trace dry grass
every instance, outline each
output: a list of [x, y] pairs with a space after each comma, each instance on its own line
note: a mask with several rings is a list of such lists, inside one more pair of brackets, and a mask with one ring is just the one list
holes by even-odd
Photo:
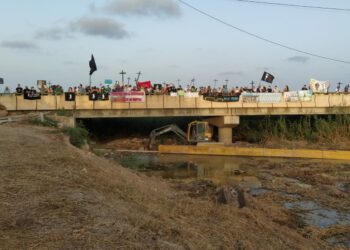
[[328, 249], [319, 238], [304, 234], [287, 212], [272, 203], [248, 198], [246, 207], [242, 209], [227, 205], [221, 205], [202, 198], [191, 198], [183, 191], [176, 190], [168, 183], [157, 178], [150, 178], [123, 168], [105, 159], [97, 157], [89, 152], [77, 149], [67, 143], [66, 138], [52, 129], [13, 124], [0, 127], [0, 249], [41, 249], [45, 248], [74, 249], [88, 248], [97, 249], [277, 249]]

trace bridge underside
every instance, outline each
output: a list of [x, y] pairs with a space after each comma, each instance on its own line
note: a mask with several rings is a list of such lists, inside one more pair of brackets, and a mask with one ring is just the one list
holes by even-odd
[[310, 107], [280, 108], [275, 107], [271, 108], [232, 108], [224, 109], [220, 108], [194, 109], [188, 108], [190, 109], [129, 109], [97, 110], [73, 110], [75, 118], [106, 118], [149, 117], [165, 117], [188, 116], [209, 117], [232, 116], [250, 116], [283, 115], [320, 115], [343, 114], [350, 114], [350, 107], [326, 107], [320, 108]]
[[307, 108], [303, 108], [242, 108], [236, 109], [234, 108], [226, 109], [149, 109], [145, 110], [141, 109], [127, 110], [75, 110], [74, 115], [75, 119], [90, 119], [113, 118], [128, 118], [151, 117], [202, 117], [212, 125], [218, 127], [218, 136], [219, 142], [226, 144], [232, 144], [232, 136], [234, 127], [240, 124], [240, 116], [261, 116], [272, 115], [270, 116], [279, 115], [319, 115], [342, 114], [349, 114], [350, 108], [346, 107], [347, 108]]

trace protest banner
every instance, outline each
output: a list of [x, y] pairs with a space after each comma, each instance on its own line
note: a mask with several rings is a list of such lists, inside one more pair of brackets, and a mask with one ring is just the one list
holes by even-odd
[[330, 86], [330, 81], [320, 81], [315, 79], [311, 79], [310, 81], [310, 85], [311, 89], [314, 93], [328, 93], [328, 90]]
[[141, 102], [145, 102], [146, 99], [144, 91], [131, 91], [129, 92], [112, 92], [111, 95], [111, 100], [114, 102], [134, 102], [132, 103]]

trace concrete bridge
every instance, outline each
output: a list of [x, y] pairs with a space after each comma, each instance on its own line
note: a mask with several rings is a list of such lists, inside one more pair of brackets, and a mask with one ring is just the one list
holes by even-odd
[[72, 119], [97, 118], [155, 117], [205, 117], [213, 125], [219, 127], [219, 140], [228, 144], [232, 135], [232, 128], [239, 123], [239, 116], [246, 116], [279, 115], [320, 115], [344, 113], [350, 114], [350, 94], [314, 94], [310, 101], [285, 102], [283, 98], [278, 102], [265, 103], [253, 102], [244, 102], [241, 97], [238, 102], [216, 102], [204, 100], [202, 96], [196, 98], [174, 97], [166, 95], [162, 95], [146, 96], [145, 102], [139, 103], [133, 103], [113, 102], [112, 100], [102, 101], [90, 101], [88, 96], [76, 96], [75, 101], [65, 101], [65, 95], [60, 95], [56, 96], [52, 95], [44, 96], [37, 100], [26, 100], [21, 96], [12, 95], [8, 96], [0, 96], [0, 104], [6, 107], [8, 112], [29, 111], [36, 111], [41, 112], [46, 111], [69, 110], [73, 111], [73, 115]]

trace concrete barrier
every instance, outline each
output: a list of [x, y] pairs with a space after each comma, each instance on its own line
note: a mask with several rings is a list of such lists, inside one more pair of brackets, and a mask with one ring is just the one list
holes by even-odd
[[314, 95], [312, 96], [310, 101], [305, 101], [301, 102], [301, 107], [315, 107], [316, 103], [315, 102], [315, 97]]
[[329, 95], [321, 94], [315, 94], [315, 99], [316, 107], [328, 107], [330, 106], [329, 99]]
[[[143, 112], [146, 116], [149, 110], [156, 112], [160, 115], [177, 116], [188, 116], [190, 111], [194, 115], [213, 116], [227, 115], [228, 110], [230, 114], [243, 115], [286, 115], [329, 114], [333, 114], [337, 113], [337, 107], [344, 112], [349, 112], [350, 102], [350, 94], [315, 94], [310, 102], [283, 102], [275, 103], [243, 102], [215, 102], [203, 100], [203, 96], [196, 98], [174, 97], [164, 95], [146, 96], [146, 102], [142, 103], [129, 103], [106, 101], [90, 101], [88, 95], [80, 96], [76, 96], [76, 100], [72, 102], [67, 102], [64, 95], [53, 96], [55, 95], [42, 96], [42, 99], [36, 100], [24, 100], [22, 96], [0, 96], [0, 103], [5, 106], [8, 111], [13, 111], [40, 110], [40, 111], [60, 109], [71, 110], [124, 110], [129, 109], [135, 112]], [[132, 116], [131, 112], [125, 116]], [[348, 108], [342, 110], [345, 106]]]
[[272, 108], [274, 103], [257, 103], [258, 108]]
[[205, 145], [198, 146], [176, 145], [159, 145], [159, 152], [167, 154], [179, 154], [202, 155], [209, 155], [232, 156], [239, 156], [262, 157], [294, 158], [324, 159], [350, 160], [350, 151], [341, 151], [323, 150], [301, 149], [281, 149], [259, 148], [245, 148], [230, 146], [214, 146], [214, 147], [209, 144]]
[[212, 108], [228, 108], [228, 102], [217, 102], [213, 101], [212, 104]]
[[128, 109], [130, 108], [130, 104], [129, 103], [121, 102], [113, 102], [112, 100], [112, 109], [116, 109], [121, 110], [119, 109], [125, 110], [123, 109]]
[[180, 97], [176, 96], [177, 97], [168, 96], [164, 96], [164, 108], [167, 109], [172, 109], [176, 108], [176, 109], [180, 108]]
[[[75, 109], [75, 107], [76, 101], [65, 101], [65, 96], [63, 95], [58, 95], [56, 96], [52, 96], [56, 99], [57, 103], [57, 108], [60, 109], [71, 110]], [[79, 98], [79, 96], [75, 97], [78, 98]]]
[[147, 109], [147, 105], [146, 100], [145, 102], [131, 103], [130, 104], [130, 109]]
[[196, 102], [197, 108], [210, 108], [212, 107], [212, 103], [214, 102], [204, 100], [203, 96], [199, 96], [201, 97], [197, 98]]
[[55, 96], [51, 96], [47, 95], [48, 96], [43, 95], [40, 100], [39, 98], [37, 101], [37, 110], [57, 110], [57, 102]]
[[350, 94], [346, 94], [342, 95], [342, 103], [343, 107], [350, 107]]
[[24, 98], [23, 94], [22, 96], [17, 96], [17, 110], [30, 111], [35, 111], [37, 108], [37, 100], [28, 100], [24, 99]]
[[275, 108], [287, 108], [288, 107], [287, 102], [281, 101], [283, 102], [276, 103], [272, 103], [272, 107]]
[[85, 95], [81, 95], [83, 96], [76, 96], [76, 109], [83, 109], [81, 110], [86, 109], [86, 110], [89, 109], [93, 109], [94, 104], [92, 103], [94, 102], [89, 100], [89, 96]]
[[180, 98], [180, 108], [196, 108], [196, 99], [198, 98], [187, 98], [182, 96], [178, 97]]
[[302, 107], [302, 103], [299, 101], [297, 102], [286, 102], [288, 108], [301, 108]]
[[241, 99], [237, 102], [227, 102], [227, 107], [230, 108], [242, 108], [242, 99], [240, 98]]
[[163, 95], [155, 95], [151, 96], [147, 96], [146, 98], [147, 104], [147, 108], [150, 109], [163, 109], [164, 107], [164, 100]]
[[256, 102], [257, 103], [242, 102], [242, 107], [245, 108], [258, 108], [258, 103]]
[[329, 101], [330, 107], [342, 107], [343, 105], [343, 95], [337, 94], [329, 94]]
[[15, 94], [10, 96], [0, 96], [0, 104], [4, 106], [7, 109], [5, 110], [11, 111], [15, 111], [17, 107], [17, 103]]
[[103, 110], [110, 109], [112, 108], [111, 101], [111, 100], [100, 101], [100, 100], [98, 101], [94, 101], [93, 104], [93, 108], [96, 110]]

